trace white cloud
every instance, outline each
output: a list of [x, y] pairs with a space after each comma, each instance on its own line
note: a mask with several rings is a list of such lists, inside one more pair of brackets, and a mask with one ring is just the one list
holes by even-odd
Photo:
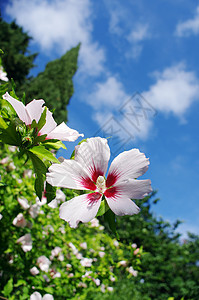
[[[194, 72], [187, 70], [185, 64], [181, 63], [174, 66], [167, 68], [161, 72], [156, 72], [152, 75], [155, 77], [155, 83], [149, 87], [148, 91], [143, 92], [141, 96], [138, 94], [132, 97], [130, 97], [124, 88], [121, 82], [113, 76], [110, 76], [106, 81], [97, 84], [94, 90], [88, 99], [89, 104], [95, 109], [95, 113], [92, 118], [97, 121], [100, 126], [103, 126], [109, 119], [113, 118], [116, 122], [111, 120], [113, 128], [121, 125], [127, 131], [127, 135], [130, 133], [135, 139], [139, 138], [144, 140], [148, 138], [152, 131], [153, 125], [153, 120], [157, 112], [159, 111], [165, 114], [172, 113], [174, 114], [182, 120], [182, 119], [194, 101], [199, 100], [199, 81]], [[119, 134], [121, 138], [121, 130]]]
[[147, 39], [150, 38], [149, 28], [148, 24], [144, 24], [138, 23], [130, 32], [127, 36], [126, 38], [130, 44], [131, 45], [131, 49], [127, 51], [126, 56], [127, 57], [131, 57], [135, 59], [139, 57], [141, 54], [143, 47], [142, 42]]
[[113, 76], [109, 76], [106, 81], [102, 83], [97, 83], [93, 92], [89, 95], [88, 100], [89, 104], [95, 108], [96, 110], [100, 108], [100, 109], [104, 110], [109, 109], [113, 110], [118, 108], [119, 105], [129, 97], [124, 90], [122, 83]]
[[154, 74], [156, 81], [156, 83], [150, 86], [149, 90], [144, 92], [143, 95], [154, 107], [156, 109], [161, 112], [166, 113], [172, 112], [179, 117], [183, 117], [183, 116], [194, 101], [199, 100], [199, 80], [196, 76], [194, 72], [186, 70], [186, 66], [182, 63], [180, 64], [167, 68], [161, 73], [156, 72]]
[[137, 24], [134, 29], [133, 28], [127, 38], [130, 42], [134, 43], [136, 42], [140, 42], [149, 37], [150, 35], [149, 36], [149, 32], [148, 28], [149, 29], [147, 24]]
[[41, 47], [43, 51], [49, 52], [51, 50], [55, 51], [59, 54], [63, 54], [67, 50], [81, 42], [82, 44], [80, 51], [80, 61], [83, 65], [85, 71], [90, 72], [91, 75], [95, 75], [102, 71], [105, 58], [104, 50], [99, 47], [98, 43], [92, 40], [92, 9], [90, 0], [64, 0], [46, 1], [34, 0], [30, 1], [24, 0], [12, 0], [11, 4], [8, 4], [6, 8], [6, 13], [16, 19], [17, 23], [25, 29]]
[[195, 16], [191, 19], [188, 20], [184, 22], [179, 23], [177, 26], [175, 34], [178, 36], [182, 37], [183, 36], [188, 36], [192, 34], [196, 34], [195, 35], [199, 34], [199, 5], [196, 9], [196, 11]]

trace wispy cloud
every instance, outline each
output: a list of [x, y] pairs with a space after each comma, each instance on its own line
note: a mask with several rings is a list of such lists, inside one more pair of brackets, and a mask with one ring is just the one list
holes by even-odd
[[150, 38], [149, 28], [148, 24], [145, 24], [137, 23], [127, 36], [126, 38], [130, 44], [131, 45], [131, 49], [128, 51], [126, 55], [127, 57], [138, 58], [142, 52], [143, 46], [142, 42], [145, 40]]
[[196, 11], [195, 16], [191, 19], [189, 19], [183, 22], [180, 22], [177, 26], [175, 33], [176, 35], [180, 37], [187, 36], [194, 34], [196, 35], [199, 34], [199, 5], [196, 9]]
[[103, 66], [105, 59], [105, 54], [103, 48], [101, 48], [97, 42], [93, 40], [92, 33], [93, 28], [92, 23], [92, 9], [90, 0], [79, 1], [77, 0], [72, 1], [62, 0], [49, 1], [45, 0], [44, 1], [34, 0], [30, 1], [22, 0], [12, 0], [12, 2], [6, 6], [6, 13], [13, 18], [15, 18], [18, 24], [22, 26], [33, 37], [35, 42], [39, 44], [42, 50], [46, 52], [55, 51], [60, 55], [70, 48], [76, 46], [80, 41], [82, 45], [80, 52], [80, 60], [85, 71], [89, 72], [90, 75], [94, 75], [98, 74], [103, 70]]

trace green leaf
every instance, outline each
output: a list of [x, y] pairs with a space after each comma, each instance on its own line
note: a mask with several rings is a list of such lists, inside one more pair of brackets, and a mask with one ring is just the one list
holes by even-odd
[[1, 181], [0, 182], [0, 188], [2, 188], [6, 186], [8, 185], [6, 184]]
[[106, 201], [107, 200], [102, 200], [101, 203], [100, 207], [98, 211], [97, 216], [101, 216], [105, 214], [109, 209], [109, 207]]
[[37, 128], [37, 123], [35, 119], [34, 119], [31, 124], [31, 128]]
[[0, 128], [5, 129], [8, 127], [8, 126], [2, 117], [0, 115]]
[[109, 226], [109, 228], [113, 233], [113, 234], [117, 236], [116, 225], [116, 219], [115, 215], [112, 211], [112, 210], [109, 209], [104, 215], [105, 221], [107, 221]]
[[35, 173], [37, 174], [38, 173], [46, 174], [47, 170], [47, 168], [43, 161], [37, 156], [31, 152], [29, 151], [28, 150], [28, 154], [30, 158], [32, 161]]
[[35, 183], [34, 187], [35, 187], [36, 194], [39, 198], [41, 201], [43, 190], [44, 192], [44, 187], [45, 175], [41, 173], [37, 173], [36, 176]]
[[49, 141], [42, 143], [46, 146], [44, 147], [50, 148], [55, 150], [59, 150], [60, 148], [67, 149], [65, 145], [60, 140], [56, 140], [53, 142], [54, 141], [50, 142]]
[[37, 128], [38, 132], [42, 129], [46, 122], [46, 119], [47, 107], [45, 107], [42, 113], [38, 123]]
[[39, 142], [44, 142], [46, 138], [47, 134], [45, 134], [43, 135], [37, 136], [34, 141], [34, 144], [41, 143]]
[[9, 296], [13, 289], [13, 278], [10, 278], [6, 285], [4, 286], [3, 293], [6, 297]]
[[11, 145], [20, 146], [21, 142], [20, 136], [18, 132], [17, 132], [15, 127], [12, 123], [5, 129], [1, 129], [0, 138], [1, 139], [3, 143]]
[[44, 189], [44, 187], [45, 175], [47, 171], [47, 167], [46, 166], [40, 158], [36, 155], [29, 151], [28, 150], [28, 154], [30, 158], [32, 161], [34, 169], [35, 175], [36, 173], [35, 186], [34, 184], [35, 188], [36, 194], [39, 198], [40, 200], [42, 197], [42, 193]]
[[36, 146], [28, 150], [38, 156], [40, 158], [45, 159], [52, 162], [59, 163], [60, 163], [56, 157], [54, 157], [52, 153], [46, 149], [45, 148], [44, 146]]
[[46, 183], [46, 191], [45, 195], [47, 199], [47, 203], [48, 203], [54, 199], [55, 199], [56, 195], [56, 189], [58, 188], [54, 187], [47, 182]]
[[20, 281], [19, 279], [15, 285], [14, 283], [14, 287], [17, 287], [21, 285], [25, 285], [28, 283], [24, 280], [20, 279]]

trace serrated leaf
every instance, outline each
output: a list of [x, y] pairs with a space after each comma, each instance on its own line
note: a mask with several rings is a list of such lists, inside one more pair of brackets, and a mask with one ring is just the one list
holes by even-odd
[[54, 157], [52, 153], [46, 149], [45, 148], [44, 146], [36, 146], [28, 150], [38, 156], [40, 158], [45, 159], [52, 162], [59, 163], [60, 163], [56, 157]]
[[101, 216], [105, 214], [109, 209], [109, 207], [106, 201], [107, 200], [102, 200], [97, 214], [96, 216]]
[[3, 293], [6, 297], [9, 296], [13, 289], [13, 278], [10, 278], [6, 285], [4, 286]]

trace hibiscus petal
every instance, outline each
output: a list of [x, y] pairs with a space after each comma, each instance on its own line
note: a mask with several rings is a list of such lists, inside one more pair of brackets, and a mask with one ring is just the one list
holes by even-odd
[[7, 92], [3, 95], [3, 99], [7, 100], [12, 106], [16, 112], [19, 118], [27, 125], [31, 124], [32, 123], [31, 118], [28, 113], [24, 104], [16, 99], [12, 97]]
[[[129, 179], [129, 180], [115, 184], [114, 187], [113, 187], [109, 189], [115, 188], [120, 195], [126, 196], [132, 199], [141, 199], [148, 195], [151, 191], [152, 192], [151, 184], [151, 180], [147, 179], [148, 180], [139, 180]], [[109, 190], [108, 188], [107, 191]]]
[[42, 300], [42, 297], [40, 293], [36, 291], [36, 293], [35, 291], [32, 295], [31, 293], [30, 300]]
[[74, 141], [80, 136], [84, 136], [83, 134], [79, 134], [79, 132], [75, 130], [70, 128], [63, 122], [62, 123], [52, 130], [47, 136], [48, 139], [58, 139], [62, 141]]
[[[56, 128], [57, 124], [54, 119], [51, 112], [50, 113], [49, 109], [47, 109], [46, 114], [46, 122], [45, 124], [40, 131], [40, 135], [42, 135], [50, 133], [52, 130]], [[47, 137], [48, 139], [48, 136]]]
[[83, 167], [85, 169], [86, 169], [89, 174], [91, 179], [95, 182], [97, 181], [98, 176], [103, 176], [106, 172], [108, 164], [108, 162], [110, 158], [110, 149], [107, 143], [107, 140], [103, 138], [97, 137], [93, 138], [88, 138], [86, 142], [84, 142], [79, 145], [75, 147], [75, 160], [80, 163]]
[[108, 193], [106, 190], [105, 194], [104, 194], [109, 207], [115, 214], [121, 216], [125, 215], [129, 215], [138, 214], [140, 210], [138, 206], [127, 196], [122, 195], [118, 194], [114, 187], [109, 189], [108, 188]]
[[69, 160], [65, 159], [61, 164], [52, 164], [49, 169], [48, 169], [50, 173], [47, 173], [47, 177], [46, 178], [47, 182], [51, 184], [53, 186], [75, 189], [84, 190], [86, 189], [91, 190], [95, 190], [96, 186], [93, 182], [89, 177], [88, 173], [86, 171], [77, 161], [73, 160]]
[[91, 194], [86, 194], [78, 196], [64, 203], [60, 206], [60, 218], [65, 220], [65, 221], [69, 222], [70, 227], [75, 228], [77, 227], [80, 221], [84, 223], [91, 221], [96, 215], [100, 206], [102, 195], [99, 193], [89, 193]]
[[34, 100], [36, 99], [33, 100], [29, 103], [26, 105], [26, 109], [28, 113], [31, 118], [31, 122], [32, 121], [35, 119], [38, 124], [38, 122], [39, 120], [43, 111], [43, 107], [42, 107], [45, 102], [41, 99], [42, 100]]
[[148, 168], [149, 162], [148, 157], [147, 159], [143, 152], [142, 154], [138, 149], [131, 149], [133, 150], [125, 151], [120, 154], [115, 158], [111, 164], [108, 175], [106, 183], [107, 188], [108, 187], [112, 186], [116, 183], [118, 183], [131, 178], [136, 178], [142, 175], [146, 172]]

